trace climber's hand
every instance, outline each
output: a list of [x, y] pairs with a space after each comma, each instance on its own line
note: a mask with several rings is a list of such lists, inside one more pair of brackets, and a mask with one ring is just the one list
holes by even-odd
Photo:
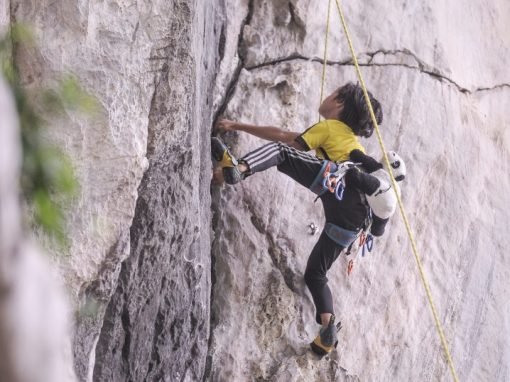
[[217, 121], [216, 125], [216, 129], [218, 129], [224, 131], [233, 131], [237, 130], [236, 127], [236, 123], [237, 122], [226, 119], [221, 118]]

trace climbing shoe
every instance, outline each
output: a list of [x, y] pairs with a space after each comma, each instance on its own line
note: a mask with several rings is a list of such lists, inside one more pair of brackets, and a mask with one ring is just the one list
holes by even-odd
[[211, 142], [211, 147], [212, 155], [213, 159], [217, 161], [222, 169], [225, 182], [229, 184], [235, 184], [239, 182], [245, 178], [244, 174], [239, 170], [238, 166], [239, 162], [230, 151], [226, 145], [217, 137], [212, 137]]
[[335, 317], [336, 316], [332, 315], [329, 322], [328, 326], [321, 328], [319, 334], [310, 345], [313, 352], [321, 356], [327, 355], [336, 347], [338, 343], [337, 338], [337, 332], [341, 329], [341, 324], [334, 325]]

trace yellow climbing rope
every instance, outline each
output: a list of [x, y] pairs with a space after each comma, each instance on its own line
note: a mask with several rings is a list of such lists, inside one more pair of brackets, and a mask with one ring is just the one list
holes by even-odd
[[[399, 207], [409, 238], [414, 256], [417, 263], [422, 282], [424, 286], [438, 333], [447, 358], [448, 365], [455, 382], [459, 382], [447, 343], [434, 303], [432, 295], [418, 252], [415, 240], [400, 196], [397, 191], [397, 186], [393, 175], [390, 170], [390, 176], [394, 191], [397, 198]], [[363, 90], [364, 96], [369, 109], [370, 115], [375, 128], [376, 134], [383, 153], [384, 159], [388, 169], [391, 168], [384, 144], [368, 94], [359, 66], [345, 19], [343, 11], [338, 0], [336, 0], [336, 4], [341, 21], [348, 43], [350, 51], [360, 84]], [[328, 10], [328, 25], [327, 29], [329, 30], [329, 7]], [[323, 63], [326, 65], [326, 58]], [[321, 96], [322, 98], [322, 89]]]

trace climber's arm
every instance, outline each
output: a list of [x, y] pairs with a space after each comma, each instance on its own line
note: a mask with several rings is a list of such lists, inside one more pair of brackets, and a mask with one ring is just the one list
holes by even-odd
[[382, 164], [376, 160], [372, 157], [364, 153], [360, 149], [355, 149], [350, 152], [350, 161], [357, 163], [361, 163], [365, 170], [369, 173], [371, 173], [380, 169], [383, 168]]
[[282, 142], [287, 144], [292, 147], [302, 149], [295, 146], [295, 139], [301, 134], [297, 132], [286, 131], [278, 127], [270, 126], [263, 126], [253, 125], [220, 118], [216, 125], [217, 128], [226, 131], [242, 131], [263, 139], [276, 142]]

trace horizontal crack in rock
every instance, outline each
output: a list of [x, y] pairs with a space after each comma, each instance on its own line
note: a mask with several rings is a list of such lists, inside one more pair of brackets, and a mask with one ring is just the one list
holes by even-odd
[[479, 92], [490, 91], [503, 88], [510, 88], [510, 84], [504, 83], [502, 84], [495, 85], [491, 87], [482, 87], [478, 88], [473, 92]]
[[370, 58], [368, 63], [370, 64], [374, 58], [377, 54], [391, 55], [395, 55], [402, 54], [410, 57], [414, 59], [417, 63], [419, 68], [422, 69], [428, 66], [411, 51], [405, 48], [403, 49], [397, 49], [391, 50], [379, 49], [372, 53], [366, 53]]
[[[452, 79], [440, 73], [439, 69], [426, 69], [428, 66], [413, 53], [407, 49], [397, 50], [385, 50], [381, 49], [371, 53], [363, 53], [360, 55], [366, 55], [370, 57], [367, 63], [359, 63], [359, 66], [367, 67], [372, 66], [377, 66], [381, 67], [388, 66], [397, 66], [421, 72], [441, 81], [445, 81], [451, 84], [459, 91], [463, 93], [471, 94], [482, 91], [488, 91], [506, 87], [510, 87], [510, 84], [500, 84], [489, 87], [479, 87], [472, 91], [460, 85]], [[324, 65], [324, 60], [318, 57], [307, 57], [297, 53], [289, 56], [269, 61], [255, 65], [245, 67], [246, 70], [251, 71], [270, 66], [274, 66], [282, 63], [294, 61], [302, 61], [317, 62]], [[388, 55], [394, 55], [401, 54], [406, 55], [412, 58], [416, 61], [416, 66], [410, 64], [398, 63], [372, 63], [374, 56], [381, 53]], [[338, 61], [326, 60], [326, 64], [332, 66], [354, 66], [351, 58], [344, 61]]]

